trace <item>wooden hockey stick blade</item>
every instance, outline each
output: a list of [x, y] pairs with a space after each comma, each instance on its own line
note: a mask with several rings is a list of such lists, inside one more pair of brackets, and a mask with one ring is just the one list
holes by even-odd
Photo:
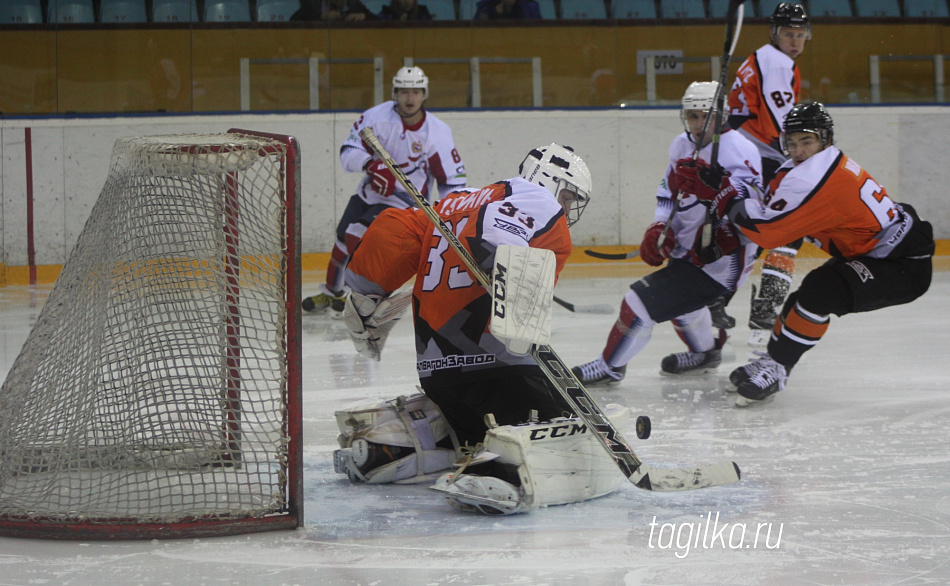
[[[668, 474], [649, 476], [653, 469], [645, 467], [610, 421], [590, 396], [576, 377], [549, 345], [533, 345], [530, 352], [533, 358], [550, 382], [587, 425], [591, 427], [604, 448], [628, 479], [641, 489], [664, 491], [698, 489], [739, 480], [738, 467], [733, 463], [735, 470], [734, 478], [724, 475], [706, 473], [707, 467], [675, 469]], [[467, 269], [486, 290], [491, 291], [490, 280], [482, 268], [462, 245], [438, 214], [422, 196], [380, 143], [371, 128], [365, 127], [360, 132], [361, 137], [395, 175], [413, 199], [461, 258]], [[698, 476], [700, 480], [688, 481], [690, 474], [694, 479]], [[715, 466], [714, 471], [719, 472], [723, 466]], [[662, 480], [672, 476], [672, 481]]]
[[591, 257], [609, 260], [624, 260], [636, 258], [638, 257], [640, 253], [639, 249], [625, 253], [604, 253], [589, 249], [585, 249], [584, 253]]
[[582, 305], [576, 305], [554, 296], [553, 298], [554, 302], [568, 310], [575, 313], [609, 314], [614, 313], [615, 308], [606, 304]]

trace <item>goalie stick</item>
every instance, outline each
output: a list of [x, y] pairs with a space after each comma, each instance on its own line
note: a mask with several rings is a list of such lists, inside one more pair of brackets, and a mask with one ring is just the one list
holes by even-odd
[[631, 251], [626, 253], [604, 253], [589, 249], [585, 249], [584, 253], [591, 257], [609, 260], [624, 260], [636, 258], [640, 255], [640, 250]]
[[[722, 116], [724, 105], [725, 85], [727, 81], [729, 63], [738, 41], [744, 14], [744, 0], [730, 0], [727, 12], [727, 22], [723, 54], [719, 81], [715, 97], [717, 120], [714, 132], [710, 166], [714, 166], [717, 161], [722, 124]], [[657, 249], [661, 250], [670, 229], [672, 220], [678, 208], [678, 204], [683, 195], [680, 190], [672, 199], [673, 206], [669, 213], [663, 230], [657, 240]], [[712, 116], [707, 116], [703, 126], [702, 136], [693, 152], [692, 158], [694, 162], [698, 159], [699, 153], [703, 146]], [[702, 240], [704, 248], [711, 240], [711, 225], [706, 222], [703, 227]]]
[[[739, 467], [733, 462], [729, 462], [680, 468], [654, 468], [642, 462], [635, 454], [620, 432], [613, 425], [572, 372], [549, 345], [532, 345], [530, 353], [551, 383], [584, 421], [588, 425], [596, 431], [595, 435], [626, 477], [638, 488], [655, 491], [677, 491], [710, 487], [737, 482], [740, 478]], [[422, 196], [380, 143], [370, 127], [364, 127], [359, 133], [364, 142], [376, 153], [459, 256], [472, 276], [487, 290], [491, 292], [491, 282], [488, 276], [428, 202]]]

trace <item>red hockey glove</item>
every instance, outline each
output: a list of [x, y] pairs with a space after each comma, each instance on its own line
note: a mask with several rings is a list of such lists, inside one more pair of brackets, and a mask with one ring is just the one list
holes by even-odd
[[640, 246], [640, 258], [650, 266], [659, 266], [668, 258], [675, 244], [674, 234], [671, 230], [667, 231], [661, 246], [658, 241], [666, 225], [664, 222], [657, 221], [653, 223], [647, 228]]
[[394, 175], [380, 159], [373, 159], [365, 166], [365, 171], [370, 177], [373, 188], [384, 197], [388, 197], [394, 193], [396, 185], [396, 179]]
[[708, 247], [702, 248], [702, 229], [697, 233], [691, 256], [693, 263], [700, 267], [713, 262], [738, 250], [742, 246], [739, 238], [737, 229], [727, 220], [718, 222], [712, 227], [713, 231], [712, 243]]
[[718, 165], [711, 166], [701, 159], [695, 161], [691, 159], [682, 159], [677, 162], [676, 172], [678, 185], [682, 191], [693, 195], [703, 201], [710, 202], [717, 219], [724, 217], [730, 201], [739, 194], [730, 182], [730, 173]]

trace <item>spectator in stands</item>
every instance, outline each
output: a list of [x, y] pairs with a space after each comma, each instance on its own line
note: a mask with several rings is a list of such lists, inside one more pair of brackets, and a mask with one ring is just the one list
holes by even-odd
[[541, 20], [540, 8], [535, 0], [479, 0], [474, 17], [475, 20]]
[[382, 20], [389, 21], [429, 21], [433, 18], [428, 9], [425, 5], [420, 5], [417, 0], [392, 0], [390, 4], [383, 7], [379, 15]]
[[358, 0], [301, 0], [301, 8], [291, 16], [291, 21], [310, 21], [317, 20], [357, 22], [367, 20], [378, 20], [378, 16]]

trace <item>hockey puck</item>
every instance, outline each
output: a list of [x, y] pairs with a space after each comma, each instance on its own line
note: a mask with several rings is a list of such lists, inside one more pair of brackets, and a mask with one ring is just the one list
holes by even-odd
[[641, 415], [637, 417], [636, 424], [636, 434], [639, 439], [644, 440], [650, 437], [651, 429], [651, 422], [648, 416]]

